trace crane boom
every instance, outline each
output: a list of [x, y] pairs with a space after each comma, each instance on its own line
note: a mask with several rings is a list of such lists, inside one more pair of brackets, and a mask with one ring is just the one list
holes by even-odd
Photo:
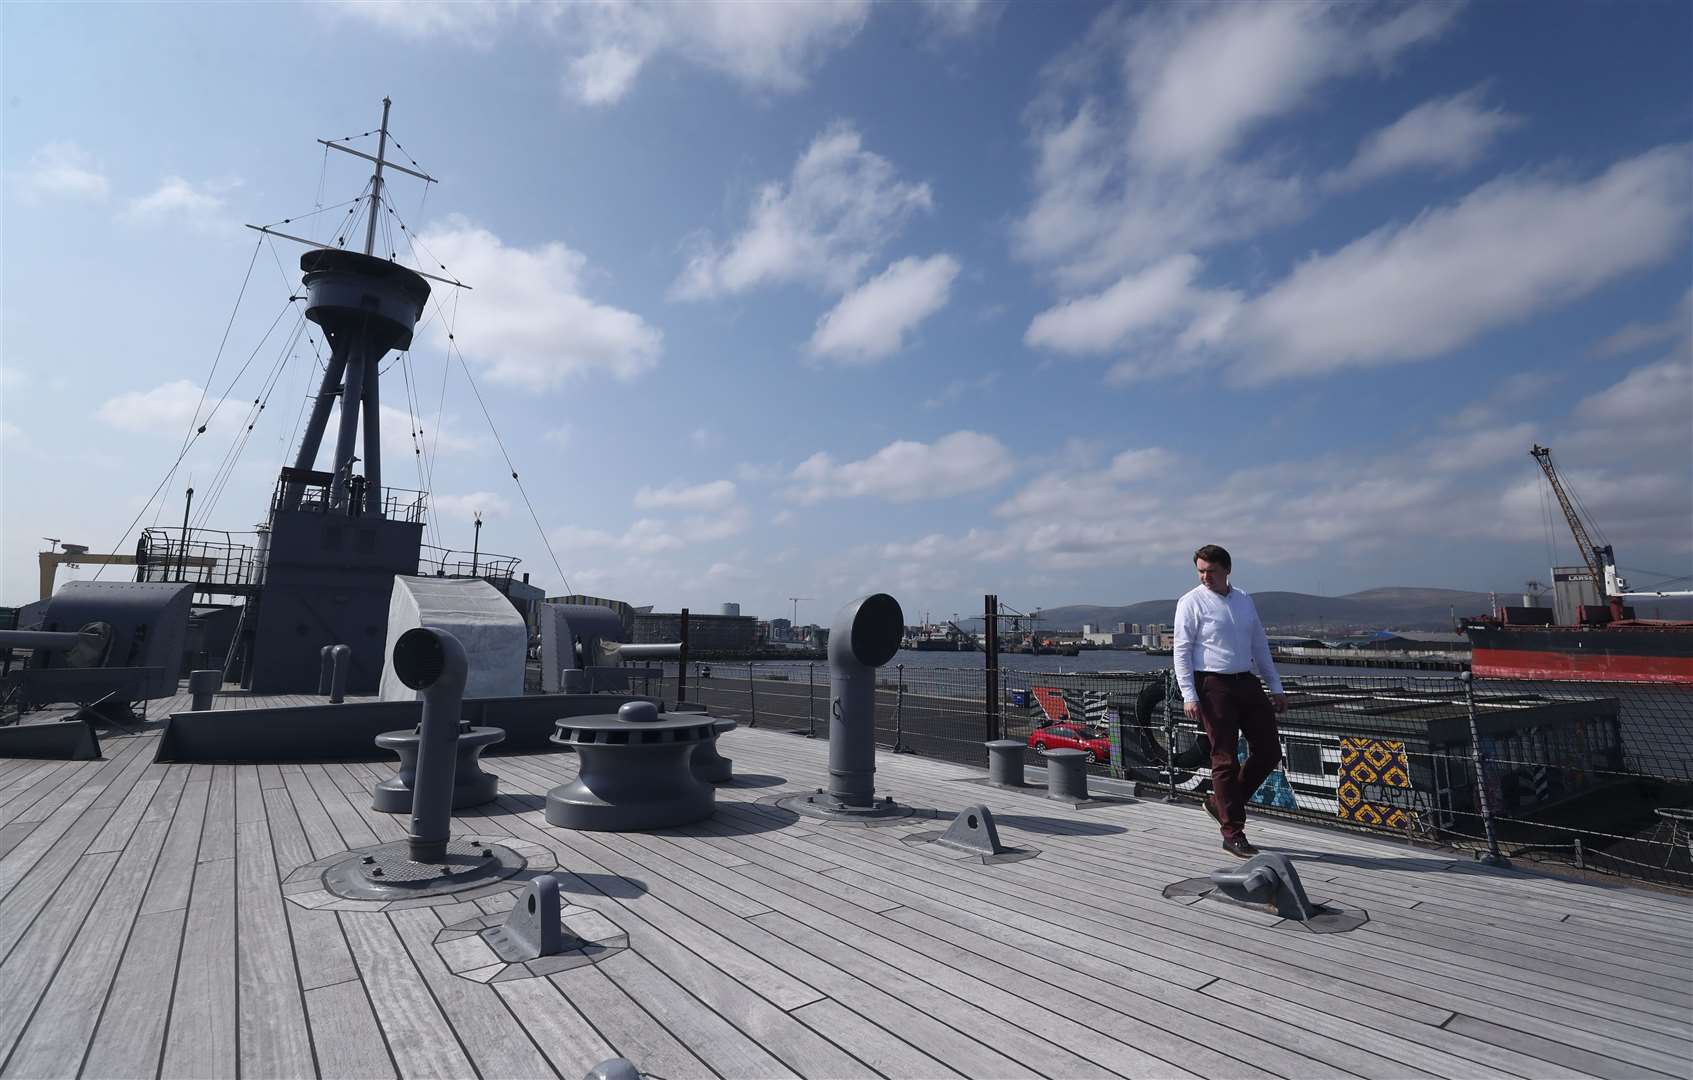
[[1606, 589], [1604, 571], [1600, 564], [1598, 552], [1565, 489], [1551, 460], [1551, 449], [1534, 443], [1530, 452], [1544, 473], [1571, 530], [1580, 553], [1596, 585], [1602, 590]]

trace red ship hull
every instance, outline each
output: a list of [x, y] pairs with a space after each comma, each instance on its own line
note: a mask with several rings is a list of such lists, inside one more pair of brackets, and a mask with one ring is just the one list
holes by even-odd
[[1651, 626], [1631, 625], [1587, 628], [1559, 627], [1488, 627], [1471, 625], [1467, 630], [1472, 644], [1472, 670], [1477, 677], [1693, 685], [1693, 625]]

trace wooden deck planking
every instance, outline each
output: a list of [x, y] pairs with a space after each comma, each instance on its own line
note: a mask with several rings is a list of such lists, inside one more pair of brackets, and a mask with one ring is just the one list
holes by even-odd
[[[320, 1048], [318, 1062], [320, 1075], [348, 1080], [385, 1080], [398, 1076], [363, 984], [355, 979], [306, 990], [305, 1001], [311, 1027], [317, 1034], [316, 1042]], [[321, 913], [334, 920], [334, 913]]]
[[237, 824], [237, 949], [236, 958], [241, 1074], [247, 1076], [305, 1076], [316, 1070], [287, 914], [267, 823], [263, 818]]
[[[1371, 910], [1372, 922], [1356, 933], [1323, 938], [1161, 898], [1161, 886], [1221, 864], [1211, 824], [1192, 808], [1149, 801], [1078, 811], [1029, 795], [955, 782], [981, 773], [944, 762], [881, 755], [878, 787], [947, 814], [976, 801], [992, 806], [1007, 842], [1042, 849], [1035, 861], [986, 867], [898, 841], [945, 820], [868, 830], [815, 824], [757, 802], [781, 788], [722, 786], [717, 817], [692, 828], [648, 834], [577, 834], [545, 825], [540, 796], [575, 773], [575, 755], [555, 753], [489, 759], [503, 785], [499, 803], [459, 816], [454, 831], [538, 841], [557, 853], [568, 900], [599, 912], [629, 934], [630, 950], [549, 978], [488, 986], [451, 976], [430, 943], [443, 918], [464, 919], [468, 908], [313, 912], [282, 900], [276, 882], [310, 858], [404, 835], [403, 819], [369, 809], [368, 786], [390, 774], [387, 764], [154, 766], [152, 736], [108, 742], [105, 762], [21, 764], [0, 773], [0, 976], [23, 987], [21, 1001], [0, 1000], [8, 1075], [70, 1075], [86, 1047], [85, 1075], [469, 1075], [577, 1075], [615, 1051], [666, 1077], [918, 1075], [1247, 1076], [1655, 1077], [1693, 1072], [1688, 970], [1679, 961], [1693, 938], [1693, 908], [1682, 898], [1486, 870], [1379, 840], [1273, 822], [1253, 825], [1260, 844], [1299, 851], [1310, 891]], [[826, 744], [757, 730], [737, 732], [723, 747], [740, 772], [780, 776], [791, 791], [826, 781]], [[68, 929], [50, 918], [85, 895], [96, 912]], [[108, 926], [107, 906], [127, 891], [133, 905]], [[257, 704], [249, 695], [223, 695], [218, 706]], [[503, 911], [509, 893], [473, 910]]]
[[403, 942], [413, 964], [451, 1024], [458, 1040], [480, 1075], [517, 1077], [544, 1076], [552, 1071], [545, 1058], [490, 986], [454, 976], [431, 943], [442, 925], [432, 911], [423, 907], [389, 912], [386, 916], [367, 913], [343, 913], [348, 923], [387, 918]]
[[[82, 912], [69, 917], [36, 919], [0, 967], [0, 985], [7, 989], [0, 997], [0, 1046], [9, 1056], [32, 1017], [41, 998], [48, 990], [64, 956], [82, 925]], [[115, 852], [82, 857], [65, 881], [65, 889], [73, 896], [95, 894], [119, 858]]]
[[[196, 863], [192, 875], [192, 888], [171, 1003], [161, 1076], [216, 1080], [236, 1075], [239, 1065], [235, 861], [232, 857]], [[215, 827], [208, 818], [207, 829]]]
[[[1068, 899], [1059, 895], [1039, 895], [1032, 892], [1019, 892], [1019, 897], [1027, 902], [1044, 902], [1082, 917], [1089, 917], [1091, 913], [1096, 917], [1103, 917], [1109, 921], [1113, 916], [1093, 911], [1086, 899]], [[1293, 943], [1292, 948], [1309, 951], [1310, 955], [1322, 956], [1317, 950], [1328, 948], [1344, 948], [1342, 938], [1324, 939], [1328, 945], [1322, 945], [1315, 939], [1301, 943]], [[1164, 901], [1145, 901], [1140, 903], [1144, 910], [1143, 919], [1167, 919], [1170, 908]], [[1467, 972], [1459, 976], [1464, 983], [1474, 979], [1483, 982], [1489, 978], [1496, 978], [1505, 990], [1518, 989], [1511, 977], [1495, 977], [1486, 972], [1474, 973]], [[1390, 962], [1402, 965], [1415, 962], [1415, 950], [1411, 950], [1407, 954], [1390, 956]], [[1343, 940], [1356, 948], [1364, 948], [1353, 944], [1370, 938], [1367, 928], [1357, 934], [1350, 934]], [[1039, 863], [1020, 863], [1011, 867], [1007, 867], [1006, 879], [1019, 872], [1019, 867], [1033, 867]], [[1133, 897], [1128, 897], [1128, 902], [1139, 902]], [[1598, 990], [1597, 997], [1603, 997], [1603, 990]], [[1234, 928], [1227, 928], [1232, 934]], [[907, 860], [914, 858], [907, 855]], [[1329, 965], [1335, 962], [1329, 961]]]
[[78, 895], [63, 896], [46, 918], [67, 920], [79, 926], [32, 1019], [6, 1062], [4, 1075], [22, 1077], [73, 1076], [82, 1061], [137, 916], [136, 898], [144, 893], [168, 828], [164, 821], [153, 821], [141, 825], [90, 903]]
[[445, 1080], [472, 1075], [474, 1070], [454, 1029], [450, 1026], [394, 928], [386, 917], [333, 912], [340, 918], [378, 1024], [400, 1075], [407, 1077], [439, 1077]]

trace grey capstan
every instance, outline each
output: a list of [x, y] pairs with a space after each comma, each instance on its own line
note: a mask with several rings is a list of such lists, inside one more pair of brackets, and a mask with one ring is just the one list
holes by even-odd
[[991, 811], [985, 805], [979, 804], [961, 811], [945, 831], [933, 842], [947, 847], [978, 855], [992, 855], [1003, 854], [1007, 849], [1001, 844]]
[[1209, 877], [1223, 897], [1239, 903], [1266, 906], [1284, 917], [1308, 922], [1320, 911], [1307, 895], [1291, 860], [1286, 855], [1278, 853], [1264, 853], [1253, 857], [1238, 868], [1225, 868], [1213, 871]]
[[634, 1064], [625, 1058], [613, 1058], [599, 1063], [585, 1076], [584, 1080], [641, 1080], [642, 1074]]
[[529, 881], [519, 895], [504, 924], [486, 933], [485, 939], [500, 957], [508, 963], [531, 960], [564, 952], [567, 941], [561, 925], [561, 904], [558, 878], [551, 874], [544, 874]]

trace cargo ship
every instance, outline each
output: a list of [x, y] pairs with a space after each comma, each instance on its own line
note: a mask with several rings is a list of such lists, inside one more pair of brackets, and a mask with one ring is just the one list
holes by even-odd
[[1472, 643], [1472, 671], [1479, 677], [1693, 685], [1693, 622], [1639, 619], [1627, 601], [1638, 597], [1683, 598], [1693, 592], [1634, 592], [1618, 574], [1612, 546], [1592, 543], [1590, 531], [1553, 464], [1549, 448], [1535, 444], [1531, 450], [1561, 508], [1584, 561], [1584, 567], [1552, 568], [1559, 601], [1554, 610], [1541, 607], [1500, 607], [1488, 615], [1465, 620], [1459, 625]]

